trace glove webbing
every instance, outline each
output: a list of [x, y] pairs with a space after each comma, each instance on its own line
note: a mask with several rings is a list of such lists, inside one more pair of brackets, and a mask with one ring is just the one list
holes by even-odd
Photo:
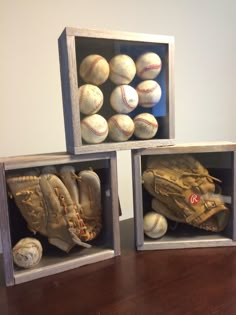
[[[60, 194], [57, 188], [55, 188], [55, 192], [59, 198], [60, 203], [64, 209], [66, 221], [69, 227], [68, 230], [70, 233], [73, 241], [77, 244], [84, 247], [89, 248], [91, 247], [91, 245], [81, 241], [78, 237], [77, 235], [86, 235], [87, 229], [87, 228], [77, 212], [77, 216], [75, 217], [68, 217], [67, 205], [66, 204], [64, 196]], [[79, 233], [77, 230], [75, 227], [76, 227], [79, 226]], [[78, 221], [78, 222], [75, 221], [79, 220]]]

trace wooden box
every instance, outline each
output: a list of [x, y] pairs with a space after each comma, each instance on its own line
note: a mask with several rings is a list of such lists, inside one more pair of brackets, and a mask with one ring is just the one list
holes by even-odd
[[[236, 224], [235, 217], [236, 207], [235, 188], [236, 144], [228, 143], [209, 143], [206, 144], [174, 145], [176, 146], [154, 149], [135, 150], [132, 152], [133, 174], [134, 212], [135, 226], [136, 246], [138, 250], [155, 250], [179, 248], [211, 247], [224, 246], [236, 246]], [[142, 182], [142, 175], [146, 167], [147, 158], [151, 156], [165, 155], [174, 157], [177, 153], [182, 155], [189, 154], [197, 159], [203, 165], [208, 169], [209, 174], [221, 180], [220, 186], [224, 200], [230, 210], [230, 218], [227, 227], [220, 233], [211, 232], [196, 228], [184, 223], [178, 223], [168, 220], [168, 229], [166, 234], [160, 238], [156, 239], [150, 238], [145, 235], [143, 226], [144, 222], [143, 218], [146, 213], [152, 210], [151, 203], [151, 196], [144, 188]]]
[[[170, 145], [174, 143], [174, 69], [174, 38], [171, 36], [167, 36], [110, 31], [104, 31], [70, 28], [66, 28], [59, 38], [59, 48], [62, 90], [67, 151], [73, 154], [103, 151], [108, 151]], [[134, 62], [142, 54], [148, 51], [155, 52], [160, 56], [162, 63], [162, 68], [160, 73], [154, 80], [160, 85], [162, 93], [160, 101], [153, 108], [144, 108], [138, 105], [134, 110], [126, 114], [133, 119], [137, 114], [146, 113], [153, 114], [157, 120], [159, 125], [157, 133], [149, 140], [145, 140], [137, 139], [134, 135], [126, 141], [120, 142], [113, 141], [108, 136], [103, 142], [91, 144], [84, 142], [81, 135], [81, 122], [85, 115], [80, 112], [80, 103], [78, 95], [78, 88], [86, 83], [81, 77], [79, 72], [80, 66], [84, 58], [92, 54], [96, 54], [105, 58], [109, 64], [112, 58], [119, 54], [125, 54], [132, 58]], [[117, 86], [108, 78], [103, 84], [99, 85], [104, 97], [104, 101], [103, 105], [97, 114], [101, 115], [108, 121], [110, 117], [118, 113], [110, 106], [110, 96], [112, 92]], [[142, 81], [136, 74], [133, 79], [128, 85], [134, 88]]]
[[[13, 285], [54, 274], [82, 266], [88, 264], [94, 263], [114, 257], [120, 254], [119, 215], [119, 204], [117, 188], [117, 173], [116, 152], [108, 152], [106, 153], [89, 154], [77, 156], [71, 156], [67, 154], [50, 154], [7, 158], [0, 160], [0, 227], [3, 249], [3, 255], [6, 285]], [[8, 189], [6, 183], [6, 176], [19, 173], [23, 175], [27, 172], [36, 168], [39, 172], [43, 166], [53, 166], [59, 168], [63, 165], [73, 165], [78, 172], [87, 169], [92, 168], [99, 176], [101, 183], [102, 217], [103, 228], [97, 239], [90, 242], [92, 248], [86, 248], [78, 246], [73, 247], [69, 253], [66, 253], [54, 246], [49, 244], [47, 238], [42, 236], [38, 233], [34, 234], [30, 232], [22, 215], [12, 199], [8, 198]], [[43, 247], [43, 256], [41, 261], [36, 267], [29, 269], [21, 269], [13, 264], [12, 247], [16, 244], [18, 240], [25, 237], [35, 237], [40, 240]]]

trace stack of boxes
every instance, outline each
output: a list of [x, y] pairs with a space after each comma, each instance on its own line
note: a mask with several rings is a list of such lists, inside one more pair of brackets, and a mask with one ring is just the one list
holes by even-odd
[[[66, 28], [59, 38], [59, 49], [66, 141], [67, 153], [29, 156], [4, 159], [0, 160], [0, 183], [1, 187], [0, 214], [0, 226], [2, 237], [6, 284], [11, 285], [20, 283], [114, 257], [120, 254], [119, 207], [116, 150], [131, 150], [132, 158], [135, 230], [136, 246], [138, 250], [214, 246], [224, 246], [235, 245], [236, 232], [234, 223], [235, 201], [234, 189], [235, 183], [235, 157], [236, 145], [229, 143], [219, 143], [184, 145], [174, 145], [174, 81], [173, 77], [174, 57], [174, 38], [170, 36], [158, 36], [154, 35]], [[7, 195], [6, 177], [20, 172], [23, 174], [35, 168], [39, 169], [52, 166], [73, 165], [77, 171], [91, 168], [99, 174], [102, 190], [103, 220], [103, 232], [92, 244], [92, 248], [77, 248], [68, 254], [62, 255], [45, 242], [43, 258], [39, 265], [32, 269], [22, 270], [13, 265], [12, 248], [17, 241], [23, 237], [31, 236], [19, 212]], [[143, 230], [143, 215], [150, 210], [150, 203], [142, 185], [142, 173], [145, 169], [146, 158], [154, 155], [187, 154], [192, 154], [222, 180], [222, 190], [231, 210], [230, 225], [220, 234], [203, 233], [195, 234], [191, 231], [169, 231], [162, 239], [154, 240], [146, 237]], [[94, 55], [102, 56], [108, 62], [117, 55], [127, 55], [134, 61], [147, 51], [159, 55], [161, 62], [161, 72], [152, 80], [160, 87], [161, 96], [157, 103], [151, 106], [137, 106], [123, 115], [133, 121], [137, 115], [147, 113], [155, 117], [158, 123], [158, 130], [151, 138], [143, 139], [132, 133], [126, 141], [114, 141], [107, 130], [108, 135], [101, 141], [87, 141], [83, 133], [83, 120], [90, 115], [80, 111], [78, 91], [81, 86], [92, 82], [86, 81], [80, 67], [83, 61], [87, 56]], [[98, 84], [104, 99], [97, 112], [90, 114], [102, 116], [107, 122], [117, 113], [110, 103], [110, 97], [117, 85], [112, 79], [108, 78], [103, 82]], [[144, 80], [136, 73], [130, 82], [124, 83], [135, 89]], [[96, 134], [99, 123], [88, 127]]]

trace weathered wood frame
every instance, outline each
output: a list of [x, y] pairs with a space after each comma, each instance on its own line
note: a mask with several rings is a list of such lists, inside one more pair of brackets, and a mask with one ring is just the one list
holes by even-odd
[[[175, 129], [174, 118], [174, 39], [172, 36], [168, 36], [145, 34], [111, 31], [104, 31], [70, 28], [66, 28], [58, 39], [59, 50], [62, 92], [63, 100], [64, 118], [66, 139], [67, 151], [73, 154], [104, 151], [109, 151], [150, 147], [172, 145], [174, 144]], [[168, 109], [166, 120], [166, 128], [165, 132], [168, 136], [164, 139], [138, 140], [129, 140], [125, 142], [104, 142], [100, 144], [84, 144], [81, 137], [79, 104], [77, 96], [78, 84], [76, 49], [76, 41], [78, 37], [83, 38], [90, 38], [127, 41], [134, 42], [161, 44], [168, 45], [168, 54], [167, 58], [168, 70], [168, 80], [165, 85], [168, 85], [168, 93], [167, 97]]]
[[[3, 249], [3, 259], [6, 286], [10, 286], [61, 272], [88, 264], [94, 263], [114, 257], [120, 254], [119, 207], [117, 176], [117, 164], [115, 151], [105, 153], [89, 154], [77, 156], [72, 156], [65, 154], [50, 154], [29, 156], [13, 157], [0, 160], [0, 227]], [[106, 236], [106, 242], [105, 246], [94, 246], [90, 249], [83, 249], [77, 252], [69, 253], [65, 260], [63, 257], [43, 257], [39, 265], [32, 269], [28, 270], [20, 270], [14, 267], [12, 255], [12, 246], [10, 225], [9, 212], [8, 197], [5, 178], [8, 171], [16, 171], [20, 169], [27, 169], [52, 165], [81, 163], [84, 162], [91, 162], [94, 164], [101, 162], [107, 164], [106, 168], [109, 175], [109, 185], [104, 193], [104, 221], [107, 227]]]
[[[169, 147], [154, 149], [133, 150], [132, 155], [133, 188], [134, 202], [135, 235], [136, 246], [137, 250], [158, 250], [165, 249], [188, 248], [203, 247], [236, 246], [236, 195], [235, 191], [236, 179], [235, 171], [236, 163], [236, 144], [230, 143], [206, 143], [208, 144], [177, 145]], [[143, 213], [144, 215], [143, 202], [142, 171], [142, 159], [148, 156], [154, 155], [173, 154], [182, 154], [213, 153], [216, 155], [222, 152], [227, 152], [231, 154], [232, 162], [230, 166], [230, 171], [232, 178], [232, 185], [231, 190], [232, 194], [231, 199], [231, 203], [233, 211], [231, 218], [230, 226], [227, 232], [227, 236], [213, 233], [212, 235], [201, 233], [193, 238], [176, 238], [165, 236], [157, 240], [148, 238], [144, 235], [143, 226]]]

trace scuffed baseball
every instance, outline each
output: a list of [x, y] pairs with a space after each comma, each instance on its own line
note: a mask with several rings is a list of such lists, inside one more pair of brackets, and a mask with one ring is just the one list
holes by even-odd
[[89, 84], [85, 84], [81, 86], [80, 86], [78, 90], [78, 96], [80, 112], [86, 115], [89, 115], [97, 113], [101, 108], [103, 104], [104, 99], [103, 94], [100, 88], [95, 85]]
[[133, 135], [134, 129], [134, 123], [132, 119], [127, 115], [123, 114], [116, 114], [109, 118], [108, 122], [109, 130], [109, 138], [114, 141], [120, 142], [122, 141], [126, 141]]
[[157, 120], [152, 114], [148, 113], [142, 113], [134, 117], [134, 126], [135, 124], [134, 134], [137, 138], [142, 139], [149, 139], [153, 138], [156, 134], [158, 129], [158, 122]]
[[143, 81], [137, 85], [136, 90], [138, 94], [139, 98], [139, 105], [142, 107], [149, 108], [153, 107], [160, 101], [162, 93], [160, 85], [155, 81], [153, 80], [146, 80], [144, 81]]
[[161, 70], [162, 66], [162, 62], [161, 59], [158, 54], [157, 54], [153, 52], [146, 52], [139, 56], [135, 63], [136, 65], [136, 73], [138, 77], [144, 80], [156, 78], [159, 74]]
[[110, 71], [109, 77], [111, 81], [117, 85], [128, 84], [132, 81], [135, 76], [136, 72], [136, 68], [135, 64], [133, 60], [130, 56], [124, 54], [120, 54], [115, 56], [111, 59], [109, 63]]
[[112, 92], [110, 96], [110, 103], [113, 109], [118, 113], [122, 113], [124, 114], [129, 113], [135, 109], [137, 107], [138, 103], [138, 95], [135, 89], [129, 85], [120, 85], [115, 88]]
[[168, 228], [168, 224], [166, 218], [160, 214], [157, 213], [153, 211], [152, 211], [145, 213], [143, 220], [143, 226], [145, 235], [146, 235], [151, 238], [155, 239], [160, 238], [166, 234]]
[[107, 61], [103, 56], [95, 54], [91, 54], [84, 58], [80, 64], [79, 73], [81, 77], [86, 83], [90, 83], [98, 86], [102, 84], [108, 79], [109, 75], [109, 65]]
[[17, 243], [13, 248], [12, 250], [13, 258], [14, 263], [18, 266], [26, 269], [35, 267], [40, 261], [42, 257], [43, 250], [41, 244], [37, 239], [28, 237], [24, 238], [17, 242]]
[[81, 135], [84, 141], [91, 144], [95, 144], [103, 142], [106, 138], [108, 134], [108, 124], [105, 118], [102, 116], [98, 114], [94, 114], [84, 118], [81, 122]]

